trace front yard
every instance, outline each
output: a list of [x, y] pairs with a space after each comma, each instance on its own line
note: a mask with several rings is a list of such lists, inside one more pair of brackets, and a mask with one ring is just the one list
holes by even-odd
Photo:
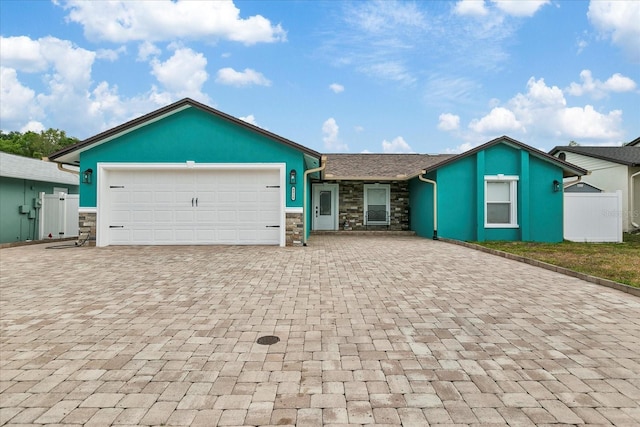
[[598, 277], [612, 280], [621, 283], [640, 288], [640, 234], [634, 234], [624, 233], [624, 242], [620, 244], [612, 243], [587, 243], [565, 242], [553, 244], [522, 242], [479, 242], [482, 246], [530, 258]]

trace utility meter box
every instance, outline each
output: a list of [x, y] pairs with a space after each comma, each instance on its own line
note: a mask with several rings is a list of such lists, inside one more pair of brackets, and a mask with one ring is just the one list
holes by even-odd
[[19, 213], [24, 214], [29, 213], [31, 209], [32, 208], [28, 205], [20, 205], [19, 208]]

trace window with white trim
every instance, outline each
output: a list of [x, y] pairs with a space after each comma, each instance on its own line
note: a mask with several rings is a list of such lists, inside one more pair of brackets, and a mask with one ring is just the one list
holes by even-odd
[[389, 225], [390, 201], [390, 184], [364, 184], [364, 199], [365, 225]]
[[485, 227], [490, 228], [518, 228], [517, 213], [517, 187], [519, 176], [500, 175], [485, 176]]

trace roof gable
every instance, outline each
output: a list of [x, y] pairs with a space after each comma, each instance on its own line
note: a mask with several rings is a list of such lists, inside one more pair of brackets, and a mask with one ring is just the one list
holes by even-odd
[[507, 136], [502, 136], [455, 156], [449, 158], [430, 167], [425, 168], [428, 173], [446, 165], [475, 154], [498, 144], [505, 144], [513, 147], [517, 149], [522, 149], [527, 151], [532, 155], [542, 160], [553, 164], [561, 168], [565, 177], [586, 175], [588, 172], [587, 170], [562, 160]]
[[321, 159], [321, 154], [315, 151], [268, 131], [186, 97], [179, 101], [132, 120], [58, 151], [49, 156], [50, 160], [62, 163], [73, 164], [78, 164], [80, 153], [107, 142], [147, 125], [158, 121], [189, 108], [194, 108], [215, 116], [280, 143], [295, 149], [312, 158]]
[[629, 166], [640, 166], [640, 146], [636, 146], [640, 138], [624, 146], [616, 147], [610, 147], [578, 146], [558, 146], [551, 150], [549, 154], [554, 155], [562, 151], [595, 158]]

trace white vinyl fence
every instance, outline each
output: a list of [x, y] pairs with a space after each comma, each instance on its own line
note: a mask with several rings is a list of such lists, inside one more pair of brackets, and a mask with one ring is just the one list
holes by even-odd
[[577, 242], [622, 242], [622, 194], [620, 190], [614, 193], [564, 193], [564, 239]]
[[40, 212], [40, 218], [39, 239], [44, 239], [51, 238], [55, 239], [71, 237], [77, 237], [79, 234], [79, 217], [78, 213], [79, 203], [79, 195], [70, 195], [62, 192], [54, 194], [47, 194], [41, 193], [42, 206]]

